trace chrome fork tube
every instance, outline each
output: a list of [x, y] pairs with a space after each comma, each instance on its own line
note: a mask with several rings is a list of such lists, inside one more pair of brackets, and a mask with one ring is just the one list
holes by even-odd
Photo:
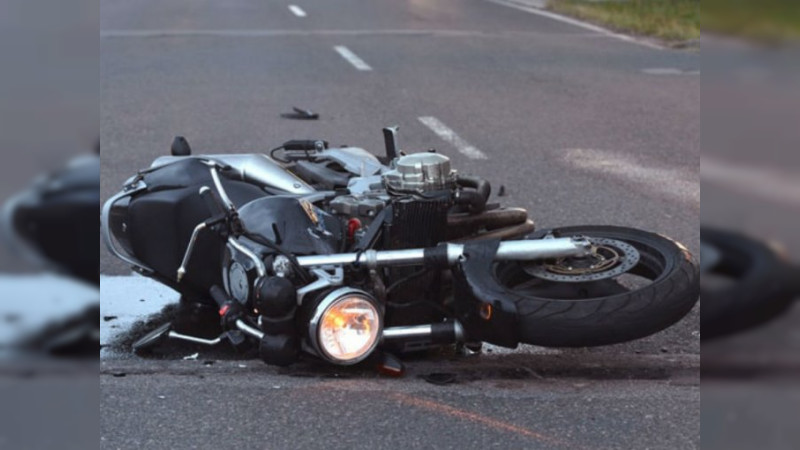
[[[586, 238], [576, 237], [570, 238], [559, 238], [532, 240], [506, 241], [501, 242], [495, 256], [495, 260], [533, 260], [573, 256], [584, 256], [590, 253], [591, 244]], [[392, 266], [420, 264], [424, 262], [426, 253], [433, 249], [413, 249], [380, 251], [370, 250], [359, 253], [301, 256], [297, 258], [299, 265], [303, 267], [314, 267], [336, 265], [362, 264], [369, 268]], [[447, 243], [446, 248], [448, 264], [453, 265], [463, 258], [465, 246], [460, 244]]]

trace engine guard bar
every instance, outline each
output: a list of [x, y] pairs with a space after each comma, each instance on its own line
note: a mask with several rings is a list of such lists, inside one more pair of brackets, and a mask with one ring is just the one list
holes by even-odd
[[[368, 250], [358, 253], [300, 256], [296, 258], [301, 267], [313, 267], [360, 264], [370, 269], [381, 267], [423, 264], [432, 267], [449, 267], [466, 257], [463, 244], [443, 243], [436, 247], [413, 249], [379, 251], [375, 250]], [[591, 243], [586, 237], [570, 237], [566, 238], [549, 238], [534, 240], [500, 241], [494, 260], [536, 260], [574, 256], [585, 256], [591, 253]]]
[[[457, 320], [448, 322], [409, 326], [390, 327], [383, 330], [381, 338], [381, 342], [393, 344], [415, 342], [424, 342], [432, 344], [450, 344], [465, 341], [465, 333], [462, 325]], [[225, 333], [213, 339], [208, 339], [185, 334], [170, 330], [166, 336], [170, 338], [210, 346], [216, 345], [224, 341]], [[240, 319], [235, 322], [236, 328], [249, 336], [259, 340], [263, 339], [265, 333]]]

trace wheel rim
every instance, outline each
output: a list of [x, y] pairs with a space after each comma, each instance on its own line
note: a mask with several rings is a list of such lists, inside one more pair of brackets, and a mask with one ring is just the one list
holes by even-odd
[[[580, 279], [567, 280], [558, 276], [550, 277], [542, 277], [540, 272], [532, 274], [529, 264], [517, 262], [495, 262], [493, 274], [496, 280], [503, 288], [518, 295], [569, 301], [587, 300], [623, 294], [642, 289], [657, 282], [668, 274], [672, 264], [665, 254], [656, 246], [631, 236], [602, 235], [598, 233], [587, 236], [607, 245], [613, 242], [621, 242], [637, 251], [639, 257], [635, 262], [629, 261], [626, 265], [621, 263], [609, 269], [613, 276], [607, 277], [601, 272], [584, 280]], [[558, 262], [550, 260], [541, 267], [551, 267]], [[574, 232], [570, 235], [579, 236], [581, 232]], [[621, 266], [625, 270], [618, 270]]]

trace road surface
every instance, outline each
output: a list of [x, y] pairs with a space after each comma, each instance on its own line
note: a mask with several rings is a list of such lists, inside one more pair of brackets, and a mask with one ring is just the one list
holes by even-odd
[[[568, 224], [617, 224], [644, 228], [671, 235], [696, 252], [699, 244], [700, 60], [699, 52], [658, 49], [485, 0], [327, 1], [101, 0], [101, 196], [108, 199], [127, 177], [167, 151], [174, 135], [185, 135], [197, 153], [265, 151], [288, 139], [319, 138], [383, 153], [381, 127], [399, 124], [401, 148], [412, 151], [433, 148], [451, 157], [458, 171], [487, 176], [495, 188], [505, 187], [504, 203], [528, 208], [540, 228]], [[522, 348], [514, 354], [494, 352], [475, 357], [410, 360], [405, 379], [384, 379], [369, 371], [330, 370], [311, 365], [279, 370], [225, 351], [199, 351], [197, 359], [183, 360], [199, 350], [175, 345], [159, 359], [137, 358], [111, 340], [128, 332], [131, 324], [178, 297], [130, 277], [130, 270], [101, 249], [104, 316], [105, 347], [101, 365], [100, 448], [639, 448], [662, 449], [697, 448], [700, 442], [699, 329], [697, 309], [671, 329], [635, 343], [597, 349], [565, 351]], [[320, 121], [292, 121], [279, 117], [296, 105], [320, 113]], [[456, 383], [440, 387], [424, 380], [432, 371], [454, 374]]]

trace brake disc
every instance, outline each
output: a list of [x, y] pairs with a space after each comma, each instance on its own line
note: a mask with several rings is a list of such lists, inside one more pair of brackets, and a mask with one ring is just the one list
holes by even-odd
[[551, 281], [574, 283], [595, 281], [613, 278], [631, 270], [639, 262], [640, 254], [636, 248], [625, 242], [613, 239], [590, 237], [593, 249], [592, 254], [585, 257], [568, 257], [545, 261], [539, 261], [527, 264], [523, 268], [525, 272], [534, 277]]

